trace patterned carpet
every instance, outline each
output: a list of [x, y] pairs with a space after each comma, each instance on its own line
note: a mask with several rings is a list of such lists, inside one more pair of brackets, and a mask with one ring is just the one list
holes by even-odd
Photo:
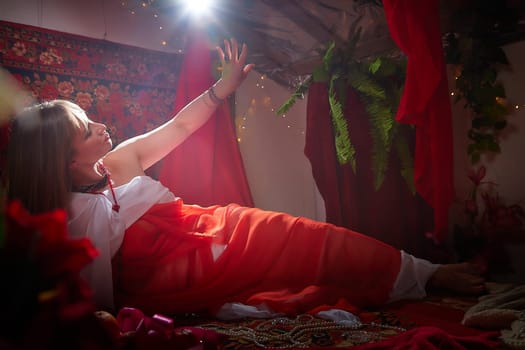
[[475, 303], [475, 299], [469, 299], [442, 297], [427, 298], [423, 301], [393, 304], [383, 309], [364, 312], [359, 315], [359, 323], [340, 324], [309, 315], [303, 315], [293, 318], [284, 317], [269, 319], [245, 319], [237, 321], [229, 321], [205, 320], [196, 318], [192, 320], [185, 319], [180, 321], [217, 332], [222, 336], [222, 342], [221, 349], [234, 350], [243, 350], [267, 348], [280, 349], [305, 348], [314, 349], [332, 349], [357, 348], [361, 345], [378, 343], [422, 326], [438, 327], [452, 336], [477, 336], [482, 332], [461, 325], [461, 320], [465, 311]]

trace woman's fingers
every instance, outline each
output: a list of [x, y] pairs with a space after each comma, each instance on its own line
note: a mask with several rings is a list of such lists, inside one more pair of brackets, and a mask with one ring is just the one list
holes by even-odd
[[232, 58], [232, 52], [231, 48], [230, 43], [226, 38], [224, 41], [224, 47], [225, 45], [224, 51], [225, 49], [225, 55], [229, 62]]
[[246, 44], [242, 44], [240, 48], [236, 39], [232, 38], [229, 40], [225, 39], [223, 48], [219, 46], [217, 48], [221, 65], [222, 86], [226, 86], [226, 90], [225, 96], [235, 90], [246, 77], [249, 72], [254, 68], [254, 64], [246, 64], [248, 52], [248, 48]]
[[240, 56], [239, 54], [239, 62], [243, 64], [245, 63], [247, 54], [247, 46], [246, 44], [242, 44]]
[[243, 72], [243, 77], [246, 77], [249, 72], [253, 69], [255, 65], [253, 64], [249, 64], [245, 66], [244, 65]]
[[235, 62], [238, 62], [238, 45], [236, 40], [235, 39], [231, 39], [232, 51], [232, 55], [231, 60]]
[[225, 64], [225, 54], [223, 50], [220, 46], [217, 46], [216, 48], [218, 53], [221, 64], [221, 66], [224, 66]]
[[230, 43], [226, 38], [224, 41], [224, 49], [217, 45], [217, 49], [221, 63], [224, 66], [228, 62], [238, 62], [244, 65], [246, 61], [247, 53], [247, 44], [242, 45], [240, 56], [239, 53], [239, 46], [237, 40], [232, 38]]

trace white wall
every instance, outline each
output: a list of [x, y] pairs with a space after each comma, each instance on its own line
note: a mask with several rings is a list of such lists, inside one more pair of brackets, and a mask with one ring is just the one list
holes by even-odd
[[296, 104], [284, 115], [277, 115], [276, 112], [281, 104], [287, 100], [291, 92], [274, 82], [255, 72], [250, 75], [240, 88], [237, 96], [236, 115], [236, 123], [238, 139], [254, 201], [258, 207], [264, 209], [282, 211], [317, 219], [324, 220], [324, 204], [312, 177], [310, 164], [304, 153], [306, 121], [306, 100], [297, 100]]

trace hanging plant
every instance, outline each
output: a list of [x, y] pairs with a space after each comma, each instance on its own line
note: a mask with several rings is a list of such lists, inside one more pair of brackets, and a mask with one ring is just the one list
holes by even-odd
[[469, 143], [467, 151], [472, 164], [478, 163], [482, 154], [493, 153], [500, 153], [500, 135], [507, 125], [507, 116], [512, 112], [506, 102], [506, 94], [504, 86], [498, 79], [498, 75], [501, 70], [509, 68], [509, 64], [506, 54], [501, 47], [509, 33], [515, 32], [519, 18], [514, 10], [507, 8], [502, 4], [495, 6], [492, 2], [472, 2], [469, 6], [454, 12], [455, 32], [445, 35], [445, 51], [447, 63], [457, 65], [455, 88], [455, 102], [464, 101], [464, 107], [470, 109], [473, 113], [470, 128], [468, 132]]
[[457, 37], [450, 33], [447, 37], [449, 63], [457, 64], [459, 69], [456, 79], [455, 102], [464, 101], [464, 107], [470, 109], [473, 113], [470, 128], [468, 132], [469, 143], [467, 151], [472, 164], [478, 163], [482, 154], [489, 153], [501, 153], [499, 142], [501, 133], [507, 125], [506, 117], [511, 113], [505, 102], [506, 95], [504, 87], [497, 79], [499, 70], [508, 64], [506, 56], [502, 49], [498, 47], [487, 47], [487, 43], [482, 40], [475, 40], [470, 37]]
[[278, 110], [277, 114], [286, 113], [294, 104], [298, 98], [302, 98], [307, 91], [312, 82], [324, 82], [328, 83], [330, 115], [334, 129], [334, 142], [338, 160], [341, 165], [349, 164], [354, 172], [358, 171], [356, 161], [356, 151], [351, 141], [349, 131], [352, 127], [343, 113], [347, 89], [352, 88], [357, 91], [369, 116], [371, 137], [373, 142], [372, 161], [375, 189], [378, 190], [384, 182], [392, 149], [394, 149], [401, 163], [401, 173], [412, 193], [416, 193], [413, 178], [413, 157], [407, 141], [412, 129], [409, 125], [397, 123], [395, 117], [404, 82], [405, 70], [405, 60], [386, 57], [379, 57], [367, 60], [356, 60], [355, 55], [355, 48], [360, 36], [359, 29], [351, 40], [342, 47], [336, 47], [335, 42], [330, 42], [322, 53], [322, 63], [315, 68], [310, 78], [298, 86], [289, 98]]

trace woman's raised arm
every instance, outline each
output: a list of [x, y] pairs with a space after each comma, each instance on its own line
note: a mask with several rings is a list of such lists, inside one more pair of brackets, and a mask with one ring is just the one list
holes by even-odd
[[185, 140], [189, 136], [203, 125], [210, 117], [223, 100], [236, 90], [246, 77], [254, 65], [246, 64], [247, 54], [247, 47], [244, 43], [239, 51], [238, 43], [234, 38], [229, 41], [224, 39], [224, 49], [217, 47], [222, 70], [222, 76], [215, 84], [188, 104], [170, 120], [153, 130], [125, 141], [108, 154], [113, 160], [120, 159], [124, 161], [138, 161], [143, 171], [160, 160]]

